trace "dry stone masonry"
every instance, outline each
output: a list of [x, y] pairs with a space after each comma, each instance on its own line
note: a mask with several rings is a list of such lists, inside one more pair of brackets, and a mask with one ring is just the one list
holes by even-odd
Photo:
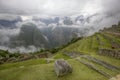
[[109, 56], [120, 59], [120, 50], [116, 50], [104, 49], [99, 49], [99, 54], [102, 55]]

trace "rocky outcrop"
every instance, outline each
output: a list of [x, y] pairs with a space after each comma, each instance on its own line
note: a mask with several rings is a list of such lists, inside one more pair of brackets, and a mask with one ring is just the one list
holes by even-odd
[[72, 68], [70, 64], [68, 64], [68, 62], [63, 59], [58, 59], [60, 60], [56, 60], [54, 65], [55, 67], [55, 71], [58, 77], [62, 76], [69, 73], [72, 73]]
[[99, 49], [99, 54], [102, 55], [109, 56], [113, 57], [118, 58], [120, 59], [120, 50], [114, 50], [110, 49], [112, 50], [108, 49]]

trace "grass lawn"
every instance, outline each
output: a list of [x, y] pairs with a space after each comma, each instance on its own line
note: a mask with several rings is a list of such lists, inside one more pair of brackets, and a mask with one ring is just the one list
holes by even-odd
[[[65, 76], [61, 77], [58, 78], [55, 73], [54, 70], [54, 65], [53, 63], [47, 64], [42, 64], [32, 65], [21, 67], [15, 67], [7, 69], [0, 70], [0, 80], [107, 80], [107, 78], [101, 75], [93, 70], [88, 68], [88, 67], [84, 65], [79, 62], [72, 59], [68, 60], [68, 62], [72, 65], [73, 69], [73, 73], [69, 74]], [[20, 62], [21, 63], [16, 63], [18, 64], [22, 63]]]

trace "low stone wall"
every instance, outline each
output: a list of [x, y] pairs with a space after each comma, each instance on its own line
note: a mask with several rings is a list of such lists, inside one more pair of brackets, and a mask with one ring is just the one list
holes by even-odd
[[102, 55], [109, 56], [113, 57], [118, 58], [120, 59], [120, 50], [116, 50], [104, 49], [99, 49], [99, 54]]

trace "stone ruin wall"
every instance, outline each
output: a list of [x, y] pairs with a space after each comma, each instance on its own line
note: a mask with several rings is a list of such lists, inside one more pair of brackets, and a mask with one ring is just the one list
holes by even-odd
[[120, 59], [120, 50], [116, 50], [104, 49], [99, 49], [99, 54], [102, 55], [109, 56]]

